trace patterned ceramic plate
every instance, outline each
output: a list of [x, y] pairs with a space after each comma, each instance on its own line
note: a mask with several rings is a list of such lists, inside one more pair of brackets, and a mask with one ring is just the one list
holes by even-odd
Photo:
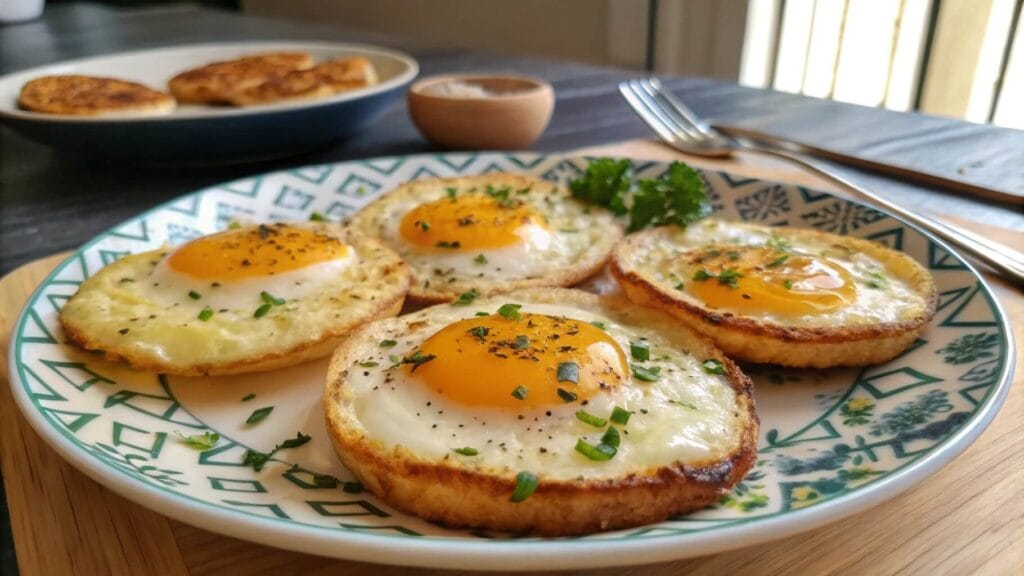
[[[10, 353], [14, 394], [31, 424], [62, 456], [102, 484], [147, 507], [206, 529], [278, 547], [363, 561], [457, 568], [576, 568], [660, 561], [744, 546], [815, 527], [891, 498], [930, 475], [966, 448], [986, 427], [1002, 403], [1011, 382], [1013, 348], [1006, 318], [983, 280], [961, 258], [916, 229], [872, 209], [804, 188], [704, 171], [719, 217], [811, 228], [877, 240], [911, 255], [932, 269], [940, 294], [938, 314], [930, 327], [906, 353], [883, 366], [822, 371], [751, 368], [762, 425], [758, 465], [736, 489], [713, 507], [655, 525], [571, 539], [510, 538], [498, 534], [444, 529], [397, 512], [350, 482], [316, 482], [316, 474], [329, 474], [351, 482], [353, 476], [336, 461], [322, 421], [320, 398], [325, 361], [265, 374], [191, 380], [136, 372], [63, 345], [56, 314], [84, 278], [125, 254], [178, 243], [225, 228], [232, 219], [305, 220], [314, 211], [340, 219], [383, 192], [409, 179], [500, 171], [523, 172], [562, 181], [579, 173], [587, 161], [556, 156], [480, 154], [396, 157], [308, 167], [254, 177], [199, 191], [147, 212], [94, 239], [58, 267], [32, 296], [17, 326]], [[265, 451], [301, 430], [313, 440], [256, 472], [240, 463], [247, 448]], [[220, 443], [203, 453], [185, 445], [174, 433], [195, 434], [209, 429], [221, 434]], [[273, 415], [258, 426], [244, 426], [247, 415], [262, 406], [275, 406]], [[665, 170], [665, 164], [649, 162], [636, 165], [639, 175], [652, 178]]]

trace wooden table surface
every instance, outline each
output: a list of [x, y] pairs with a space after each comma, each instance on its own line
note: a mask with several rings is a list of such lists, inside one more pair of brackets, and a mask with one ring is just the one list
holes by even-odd
[[[873, 517], [856, 516], [827, 528], [767, 545], [693, 561], [610, 573], [666, 574], [683, 569], [709, 573], [745, 571], [805, 573], [835, 570], [897, 573], [909, 568], [922, 573], [1011, 572], [1024, 566], [1021, 488], [1017, 480], [1024, 463], [1024, 406], [1018, 369], [1016, 386], [999, 417], [975, 445], [950, 466]], [[138, 573], [296, 572], [368, 573], [370, 566], [326, 561], [219, 537], [155, 515], [110, 493], [71, 469], [39, 441], [15, 412], [6, 386], [0, 386], [0, 425], [4, 449], [0, 463], [11, 504], [13, 526], [9, 525], [0, 499], [0, 574], [15, 571], [11, 527], [24, 573]], [[510, 71], [540, 76], [551, 81], [557, 92], [556, 113], [537, 150], [565, 150], [647, 136], [647, 131], [622, 102], [614, 84], [637, 73], [552, 61], [419, 46], [362, 32], [258, 18], [185, 6], [122, 10], [80, 3], [52, 6], [39, 22], [0, 27], [0, 74], [60, 60], [140, 48], [217, 40], [272, 39], [319, 39], [372, 42], [407, 50], [420, 61], [423, 75], [469, 70]], [[416, 134], [401, 103], [363, 134], [311, 154], [270, 163], [197, 168], [145, 167], [63, 157], [0, 126], [0, 275], [34, 259], [77, 246], [104, 229], [172, 197], [222, 181], [279, 168], [380, 155], [431, 151], [429, 145]], [[894, 113], [742, 87], [707, 79], [665, 78], [665, 83], [701, 114], [726, 123], [787, 136], [819, 146], [956, 175], [1009, 190], [1024, 191], [1024, 133], [925, 116]], [[958, 217], [1002, 242], [1021, 247], [1024, 215], [1021, 207], [956, 196], [841, 167], [837, 170], [908, 206]], [[0, 315], [0, 333], [44, 269], [54, 260], [6, 280]], [[805, 176], [743, 157], [729, 169], [791, 180]], [[997, 287], [997, 292], [1019, 327], [1024, 320], [1020, 293]], [[659, 146], [634, 144], [623, 151], [649, 157], [667, 153]], [[43, 509], [25, 509], [43, 495], [50, 499]], [[373, 567], [375, 573], [399, 573], [403, 571]], [[856, 533], [856, 549], [846, 543]]]

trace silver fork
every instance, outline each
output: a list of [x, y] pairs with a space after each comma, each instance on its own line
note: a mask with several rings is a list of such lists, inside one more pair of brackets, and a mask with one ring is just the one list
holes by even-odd
[[731, 138], [714, 129], [661, 86], [656, 78], [622, 81], [618, 88], [632, 108], [649, 127], [667, 144], [685, 153], [708, 157], [729, 157], [739, 150], [749, 151], [786, 160], [830, 181], [846, 191], [876, 207], [880, 207], [926, 230], [959, 248], [967, 255], [991, 268], [1019, 288], [1024, 288], [1024, 254], [969, 231], [908, 210], [796, 154], [765, 147], [743, 140]]

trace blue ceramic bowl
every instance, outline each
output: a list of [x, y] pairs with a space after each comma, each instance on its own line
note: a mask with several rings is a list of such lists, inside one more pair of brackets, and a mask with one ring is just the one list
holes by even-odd
[[[21, 71], [0, 78], [0, 122], [28, 138], [72, 154], [96, 156], [149, 163], [213, 163], [255, 160], [299, 153], [354, 134], [378, 118], [416, 76], [419, 68], [414, 58], [396, 51], [350, 44], [295, 42], [249, 42], [196, 45], [138, 51], [66, 62]], [[241, 108], [195, 105], [182, 105], [170, 115], [147, 117], [128, 116], [78, 117], [30, 112], [18, 109], [17, 98], [21, 88], [27, 81], [45, 75], [74, 74], [113, 77], [139, 82], [164, 91], [170, 78], [184, 70], [212, 62], [261, 52], [306, 51], [317, 61], [360, 55], [369, 59], [378, 71], [379, 84], [318, 100]]]

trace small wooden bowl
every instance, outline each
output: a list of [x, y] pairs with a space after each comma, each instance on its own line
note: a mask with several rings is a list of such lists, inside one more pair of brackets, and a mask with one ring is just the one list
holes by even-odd
[[[550, 119], [554, 106], [554, 92], [550, 84], [535, 78], [515, 76], [473, 75], [446, 75], [426, 78], [414, 83], [408, 93], [409, 110], [415, 125], [428, 140], [441, 147], [453, 149], [520, 149], [528, 147], [543, 133]], [[453, 82], [483, 88], [488, 95], [456, 95], [439, 92], [440, 85]]]

